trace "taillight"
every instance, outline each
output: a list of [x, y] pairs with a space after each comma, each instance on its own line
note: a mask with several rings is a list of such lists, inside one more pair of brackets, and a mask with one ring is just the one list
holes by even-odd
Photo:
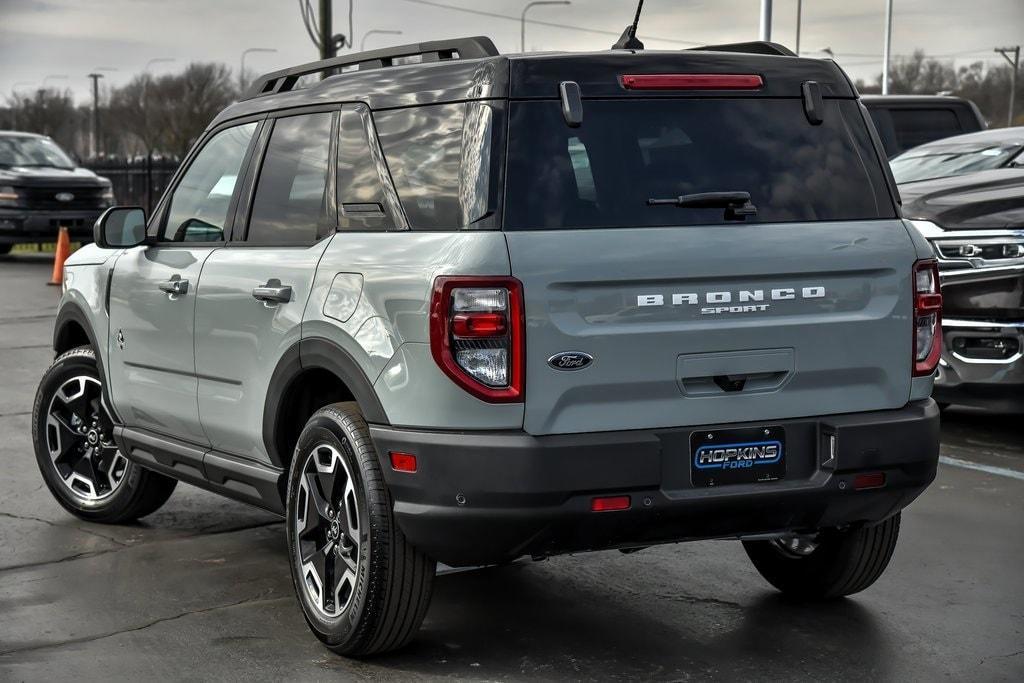
[[432, 354], [439, 367], [456, 383], [474, 396], [489, 402], [517, 402], [523, 400], [525, 369], [524, 311], [521, 282], [512, 277], [479, 277], [443, 276], [435, 280], [431, 305], [430, 332]]
[[933, 259], [916, 261], [913, 272], [914, 290], [914, 376], [927, 376], [933, 373], [940, 359], [942, 342], [941, 323], [942, 299], [937, 261]]
[[629, 90], [757, 90], [763, 86], [763, 80], [760, 75], [752, 74], [627, 74], [619, 77], [622, 87]]

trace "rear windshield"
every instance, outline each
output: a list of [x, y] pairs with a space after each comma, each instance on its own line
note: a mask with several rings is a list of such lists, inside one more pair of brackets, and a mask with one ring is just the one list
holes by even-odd
[[574, 129], [565, 124], [559, 101], [523, 101], [510, 103], [509, 135], [504, 212], [504, 229], [542, 229], [659, 226], [734, 223], [722, 208], [684, 208], [672, 205], [649, 206], [647, 200], [710, 192], [747, 192], [758, 212], [746, 222], [824, 221], [893, 218], [897, 213], [887, 190], [882, 168], [855, 100], [825, 100], [824, 123], [811, 126], [804, 114], [802, 99], [714, 99], [584, 100], [582, 125]]

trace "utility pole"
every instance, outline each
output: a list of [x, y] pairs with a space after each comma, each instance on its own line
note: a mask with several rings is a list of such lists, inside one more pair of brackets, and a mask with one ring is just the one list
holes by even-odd
[[893, 16], [893, 0], [886, 0], [886, 19], [884, 35], [883, 58], [882, 88], [881, 95], [888, 95], [889, 93], [891, 46], [891, 40]]
[[[1012, 68], [1007, 126], [1013, 125], [1016, 86], [1018, 77], [1019, 69], [1020, 45], [1012, 47], [1008, 47], [996, 48], [995, 51], [1001, 54], [1007, 61]], [[1013, 59], [1010, 58], [1010, 53], [1013, 53]]]
[[320, 23], [319, 30], [320, 52], [321, 59], [328, 59], [336, 56], [336, 49], [332, 29], [332, 0], [319, 0], [319, 13]]
[[760, 13], [760, 22], [759, 41], [771, 41], [772, 7], [772, 0], [761, 0]]
[[99, 128], [98, 89], [98, 80], [104, 76], [99, 73], [91, 73], [87, 75], [92, 81], [93, 110], [92, 115], [91, 158], [96, 159], [99, 152]]

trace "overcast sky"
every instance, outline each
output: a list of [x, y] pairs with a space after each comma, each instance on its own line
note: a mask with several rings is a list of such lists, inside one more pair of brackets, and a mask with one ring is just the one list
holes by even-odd
[[[313, 60], [317, 55], [302, 25], [297, 0], [0, 0], [0, 100], [15, 87], [20, 91], [38, 87], [48, 75], [68, 77], [48, 79], [47, 84], [70, 88], [80, 102], [88, 96], [87, 72], [104, 66], [117, 70], [104, 73], [108, 84], [122, 84], [154, 58], [174, 58], [174, 62], [152, 64], [152, 74], [178, 70], [190, 61], [223, 61], [237, 71], [242, 50], [252, 47], [275, 48], [277, 53], [250, 54], [246, 66], [262, 72]], [[962, 62], [982, 59], [997, 63], [992, 47], [1024, 43], [1024, 0], [894, 0], [893, 53], [907, 54], [918, 48]], [[403, 35], [370, 35], [366, 48], [464, 35], [485, 34], [493, 38], [501, 52], [519, 51], [520, 15], [526, 0], [354, 0], [356, 47], [369, 29], [401, 30]], [[820, 49], [829, 46], [852, 76], [871, 80], [880, 72], [885, 0], [804, 0], [800, 51], [821, 57]], [[759, 0], [647, 0], [639, 32], [649, 48], [670, 49], [696, 44], [757, 39]], [[573, 0], [572, 5], [533, 7], [527, 18], [566, 26], [527, 25], [526, 49], [549, 50], [607, 49], [620, 31], [632, 18], [635, 0]], [[795, 42], [796, 0], [774, 0], [773, 39], [792, 48]], [[348, 0], [334, 0], [335, 32], [347, 33]], [[511, 17], [486, 16], [445, 8], [440, 4]]]

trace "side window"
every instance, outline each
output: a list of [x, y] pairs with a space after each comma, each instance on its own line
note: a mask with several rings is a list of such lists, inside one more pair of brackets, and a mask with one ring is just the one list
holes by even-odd
[[231, 202], [244, 159], [257, 125], [253, 122], [223, 130], [209, 140], [194, 159], [175, 189], [171, 198], [161, 240], [176, 242], [216, 242], [224, 240], [224, 230]]
[[313, 242], [332, 218], [332, 194], [328, 192], [328, 176], [333, 112], [317, 113], [279, 118], [275, 121], [259, 175], [249, 221], [247, 241], [262, 244], [300, 244]]
[[500, 174], [494, 167], [496, 159], [491, 152], [492, 146], [501, 142], [496, 136], [494, 120], [495, 110], [487, 102], [462, 103], [420, 106], [374, 113], [374, 121], [393, 181], [410, 226], [414, 229], [451, 230], [471, 225], [493, 213]]
[[892, 109], [890, 113], [896, 136], [904, 149], [908, 149], [935, 140], [956, 135], [962, 132], [958, 118], [953, 110], [946, 108], [936, 108], [932, 109]]
[[338, 188], [339, 228], [345, 230], [386, 230], [396, 226], [390, 208], [395, 205], [394, 190], [390, 191], [392, 198], [387, 197], [386, 192], [391, 189], [386, 187], [378, 170], [383, 161], [373, 154], [364, 117], [369, 112], [365, 105], [346, 106], [340, 116], [338, 167]]

